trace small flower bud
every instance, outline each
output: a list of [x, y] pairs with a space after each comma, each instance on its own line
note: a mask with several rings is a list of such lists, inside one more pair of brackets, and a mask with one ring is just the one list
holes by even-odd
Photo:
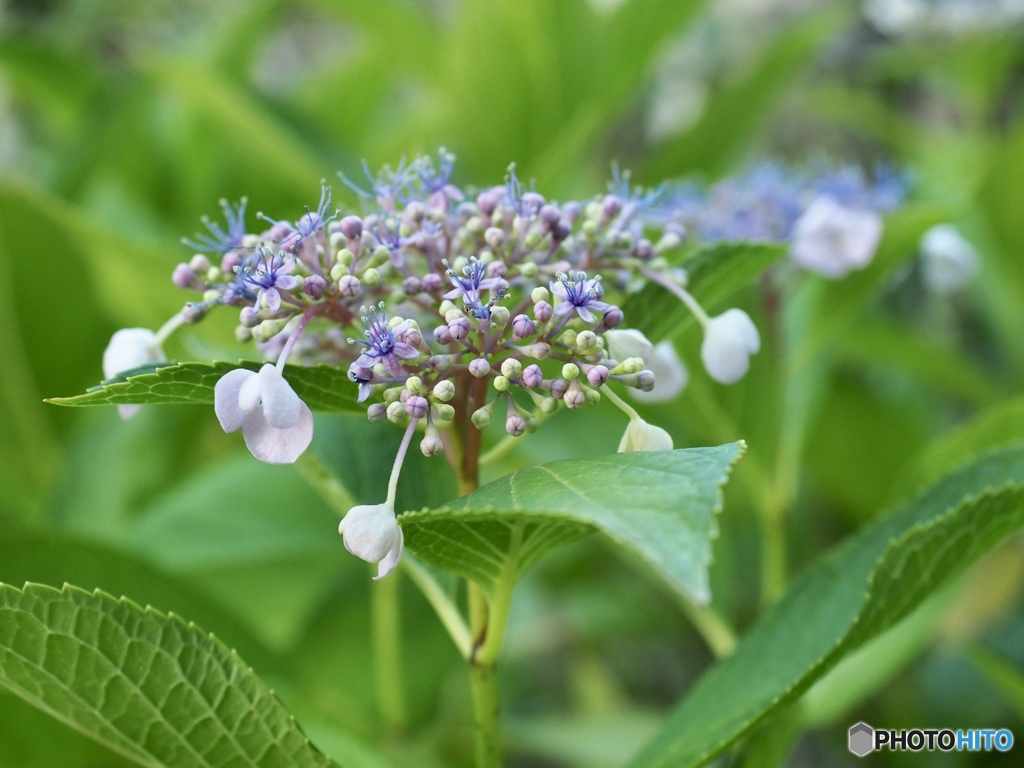
[[439, 419], [446, 422], [452, 420], [455, 414], [455, 408], [449, 404], [443, 403], [434, 405], [434, 410]]
[[361, 281], [367, 285], [374, 286], [380, 283], [380, 274], [378, 270], [374, 268], [368, 268], [363, 273]]
[[550, 226], [558, 221], [561, 217], [561, 213], [555, 205], [550, 204], [546, 204], [539, 210], [539, 217], [541, 221]]
[[491, 421], [491, 415], [489, 410], [485, 407], [474, 411], [471, 417], [471, 421], [476, 428], [482, 430], [489, 426]]
[[513, 358], [509, 358], [502, 362], [501, 369], [502, 375], [508, 378], [512, 379], [521, 377], [523, 370], [521, 362]]
[[355, 255], [349, 248], [343, 248], [337, 252], [336, 258], [338, 263], [347, 269], [355, 262]]
[[307, 295], [313, 298], [319, 298], [326, 292], [327, 284], [323, 277], [315, 274], [305, 278], [303, 282], [303, 292]]
[[585, 351], [593, 349], [597, 346], [598, 338], [596, 334], [593, 331], [587, 330], [577, 334], [576, 341], [576, 348]]
[[207, 256], [203, 254], [195, 254], [187, 265], [193, 270], [194, 273], [204, 273], [210, 269], [211, 264]]
[[363, 222], [358, 216], [350, 215], [341, 219], [340, 224], [340, 230], [345, 237], [351, 240], [361, 236], [363, 229]]
[[432, 393], [435, 398], [443, 402], [447, 402], [451, 400], [455, 393], [455, 387], [452, 381], [446, 379], [439, 382], [433, 388]]
[[645, 238], [642, 238], [636, 242], [633, 251], [635, 256], [642, 260], [649, 260], [654, 254], [653, 246], [649, 240]]
[[203, 293], [203, 301], [212, 303], [221, 300], [221, 294], [218, 290], [214, 289], [209, 289]]
[[[438, 309], [442, 317], [445, 317], [447, 323], [447, 313], [457, 309], [456, 305], [451, 301], [446, 299], [441, 302]], [[460, 311], [460, 316], [462, 314]]]
[[569, 388], [570, 382], [564, 379], [556, 379], [552, 381], [550, 390], [553, 397], [561, 399]]
[[343, 233], [337, 230], [338, 223], [335, 222], [330, 225], [331, 232], [328, 241], [330, 246], [335, 249], [338, 249], [346, 245], [348, 240]]
[[525, 419], [518, 414], [513, 414], [508, 416], [505, 426], [506, 432], [513, 437], [518, 437], [526, 432], [527, 426]]
[[510, 382], [508, 378], [502, 375], [494, 377], [493, 385], [496, 390], [500, 392], [507, 392], [510, 386]]
[[179, 263], [174, 270], [172, 274], [172, 281], [178, 288], [189, 288], [195, 279], [195, 273], [188, 263]]
[[609, 194], [604, 197], [602, 204], [602, 213], [608, 220], [617, 216], [623, 208], [621, 199], [614, 195]]
[[260, 320], [258, 312], [252, 306], [245, 306], [240, 312], [239, 320], [242, 325], [248, 328], [252, 328], [259, 324]]
[[408, 414], [403, 403], [397, 401], [389, 404], [386, 409], [387, 419], [393, 423], [401, 425], [405, 423], [408, 417]]
[[484, 238], [488, 245], [496, 251], [501, 250], [505, 243], [505, 233], [503, 230], [496, 227], [489, 227], [484, 234]]
[[506, 307], [500, 306], [494, 306], [491, 311], [491, 321], [492, 325], [499, 328], [503, 328], [508, 323], [510, 316], [510, 312]]
[[212, 266], [207, 272], [204, 277], [207, 283], [215, 284], [224, 282], [225, 276], [221, 270], [217, 266]]
[[555, 242], [561, 242], [566, 240], [572, 232], [572, 225], [567, 219], [561, 219], [551, 227], [551, 233], [552, 237]]
[[476, 200], [477, 207], [480, 212], [486, 215], [492, 215], [497, 207], [499, 201], [497, 195], [489, 191], [479, 194]]
[[389, 387], [384, 391], [383, 395], [385, 403], [389, 404], [400, 401], [400, 397], [403, 392], [405, 392], [404, 387]]
[[447, 324], [447, 329], [452, 339], [457, 340], [465, 339], [469, 334], [471, 327], [470, 321], [464, 317], [455, 318]]
[[422, 285], [421, 280], [414, 276], [409, 276], [402, 283], [402, 291], [408, 296], [413, 296], [419, 293], [422, 289]]
[[562, 377], [570, 381], [574, 380], [580, 375], [580, 368], [574, 363], [569, 362], [562, 366]]
[[490, 374], [491, 368], [489, 361], [485, 358], [477, 358], [469, 362], [468, 369], [471, 375], [478, 378], [482, 378], [487, 376]]
[[513, 319], [512, 324], [513, 332], [514, 336], [521, 339], [531, 336], [535, 333], [536, 328], [534, 323], [526, 314], [519, 314]]
[[265, 320], [251, 330], [254, 339], [259, 342], [267, 342], [281, 330], [280, 324], [275, 320]]
[[228, 275], [234, 274], [237, 268], [241, 267], [242, 260], [238, 253], [233, 251], [229, 251], [223, 255], [220, 267], [222, 272]]
[[540, 407], [541, 411], [547, 414], [552, 414], [557, 410], [558, 404], [558, 400], [553, 397], [547, 397], [541, 400]]
[[639, 389], [645, 392], [649, 392], [654, 388], [655, 382], [655, 375], [651, 370], [643, 369], [637, 375], [637, 385]]
[[618, 307], [614, 306], [610, 306], [603, 314], [603, 322], [606, 328], [614, 328], [618, 326], [623, 322], [624, 318], [622, 310]]
[[443, 444], [438, 435], [428, 435], [420, 441], [420, 449], [424, 456], [430, 457], [441, 453], [444, 449]]
[[242, 325], [240, 325], [235, 328], [235, 339], [240, 343], [245, 343], [252, 339], [252, 334], [251, 329]]
[[445, 312], [444, 315], [446, 323], [450, 323], [461, 318], [465, 318], [465, 313], [461, 310], [456, 308], [452, 308]]
[[547, 288], [540, 286], [533, 289], [531, 293], [531, 300], [535, 303], [543, 301], [548, 301], [550, 298], [550, 294]]
[[578, 389], [570, 389], [564, 394], [563, 399], [566, 404], [566, 406], [572, 409], [576, 409], [585, 405], [586, 399], [585, 393]]
[[395, 337], [397, 340], [415, 347], [419, 347], [422, 341], [422, 334], [418, 329], [411, 327]]
[[533, 310], [534, 316], [538, 322], [546, 322], [551, 319], [553, 312], [552, 306], [547, 301], [540, 301], [535, 304]]
[[600, 387], [607, 382], [609, 375], [609, 371], [607, 367], [603, 365], [593, 365], [587, 372], [587, 381], [594, 387]]
[[438, 344], [448, 344], [454, 341], [447, 325], [441, 325], [434, 329], [433, 335]]
[[451, 367], [451, 359], [446, 355], [433, 355], [428, 361], [428, 366], [434, 371], [441, 373], [448, 371]]
[[523, 369], [521, 377], [524, 385], [531, 388], [536, 388], [541, 386], [543, 379], [541, 368], [535, 364], [532, 364]]
[[566, 346], [570, 348], [575, 348], [577, 339], [577, 331], [569, 329], [560, 334], [559, 341]]
[[443, 282], [440, 276], [434, 273], [430, 273], [421, 279], [421, 289], [428, 293], [437, 291], [442, 287]]
[[422, 379], [418, 376], [410, 376], [405, 383], [405, 387], [409, 392], [422, 395], [426, 393], [425, 387], [423, 386]]
[[383, 403], [374, 403], [367, 408], [367, 416], [370, 421], [376, 423], [382, 422], [386, 419], [387, 413], [386, 414], [387, 408]]
[[598, 404], [601, 399], [601, 393], [594, 389], [588, 389], [585, 393], [585, 404], [588, 406], [593, 406]]
[[429, 405], [427, 399], [419, 395], [414, 395], [405, 400], [405, 410], [412, 418], [419, 419], [426, 416]]
[[546, 359], [550, 354], [550, 345], [544, 342], [537, 342], [530, 346], [530, 356], [535, 359], [540, 360]]
[[520, 264], [519, 267], [520, 274], [524, 277], [529, 278], [534, 278], [538, 273], [538, 268], [535, 262], [527, 261]]

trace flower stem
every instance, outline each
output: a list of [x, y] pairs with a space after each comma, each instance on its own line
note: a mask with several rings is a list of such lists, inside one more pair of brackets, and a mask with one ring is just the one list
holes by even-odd
[[709, 322], [709, 318], [705, 311], [691, 294], [681, 286], [670, 278], [652, 269], [643, 269], [643, 275], [652, 281], [660, 285], [679, 298], [693, 314], [702, 327], [706, 327]]
[[611, 388], [606, 386], [601, 389], [601, 393], [605, 397], [628, 416], [632, 420], [640, 418], [636, 410], [629, 405], [612, 391]]
[[404, 435], [395, 459], [390, 477], [386, 501], [393, 509], [395, 502], [398, 482], [402, 466], [409, 446], [419, 420], [420, 419], [411, 419]]
[[285, 363], [299, 337], [300, 337], [306, 325], [315, 313], [316, 307], [312, 306], [305, 311], [292, 331], [283, 348], [277, 362], [277, 368], [280, 372], [284, 369]]
[[391, 732], [402, 731], [406, 722], [406, 708], [403, 694], [401, 656], [400, 587], [401, 571], [396, 571], [391, 577], [374, 584], [371, 590], [371, 618], [374, 649], [374, 671], [380, 714], [387, 730]]

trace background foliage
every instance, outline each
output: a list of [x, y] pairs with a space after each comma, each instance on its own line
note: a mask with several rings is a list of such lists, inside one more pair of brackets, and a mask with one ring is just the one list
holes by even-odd
[[[373, 675], [368, 568], [342, 551], [335, 514], [295, 468], [260, 465], [221, 432], [208, 406], [152, 406], [125, 424], [109, 409], [62, 409], [42, 404], [43, 397], [78, 394], [99, 380], [101, 350], [119, 326], [157, 327], [183, 300], [168, 275], [188, 251], [177, 244], [222, 197], [250, 196], [252, 210], [293, 210], [316, 199], [318, 179], [446, 146], [458, 155], [457, 181], [494, 184], [511, 161], [553, 199], [599, 192], [614, 158], [647, 184], [688, 173], [713, 180], [765, 155], [803, 164], [822, 156], [891, 162], [912, 175], [912, 200], [888, 222], [885, 242], [873, 268], [835, 285], [811, 277], [778, 295], [770, 283], [749, 282], [740, 299], [759, 323], [766, 346], [744, 382], [724, 389], [694, 370], [687, 390], [676, 403], [639, 409], [686, 447], [746, 440], [750, 448], [729, 486], [710, 578], [716, 610], [745, 635], [761, 603], [760, 520], [784, 513], [792, 572], [802, 571], [835, 544], [974, 455], [1023, 440], [1024, 223], [1019, 190], [1024, 171], [1024, 49], [1020, 25], [885, 31], [854, 2], [699, 2], [687, 0], [428, 2], [389, 0], [288, 0], [193, 2], [106, 0], [7, 1], [0, 14], [0, 563], [0, 582], [79, 585], [83, 611], [126, 611], [146, 627], [146, 604], [190, 618], [255, 667], [322, 750], [344, 766], [463, 765], [470, 761], [468, 693], [460, 660], [422, 596], [403, 580], [403, 711], [382, 708]], [[642, 747], [712, 659], [677, 598], [652, 572], [589, 536], [542, 561], [517, 590], [503, 674], [510, 763], [521, 766], [619, 766]], [[1023, 739], [1024, 549], [1014, 537], [887, 632], [903, 614], [875, 615], [878, 637], [788, 707], [762, 713], [777, 727], [745, 730], [723, 759], [742, 765], [853, 765], [844, 745], [847, 725], [1010, 727]], [[0, 692], [0, 764], [39, 767], [129, 764], [6, 692]], [[315, 449], [359, 503], [376, 502], [400, 435], [359, 417], [335, 415], [318, 420]], [[917, 239], [928, 224], [954, 219], [982, 253], [981, 275], [962, 295], [940, 299], [922, 292], [914, 259]], [[611, 454], [625, 424], [614, 418], [569, 419], [530, 438], [493, 469], [493, 478], [535, 462]], [[171, 359], [235, 359], [251, 352], [230, 344], [232, 320], [215, 317], [169, 347]], [[456, 494], [414, 455], [399, 487], [400, 508], [440, 507]], [[955, 500], [1023, 475], [1002, 453], [994, 475], [965, 475]], [[696, 362], [699, 334], [692, 326], [675, 338], [683, 359]], [[981, 765], [990, 755], [928, 757], [931, 765]], [[54, 597], [4, 590], [5, 606]], [[780, 644], [762, 624], [751, 638], [778, 652]], [[855, 594], [870, 573], [843, 568]], [[805, 610], [798, 593], [783, 599], [779, 612]], [[90, 594], [94, 588], [135, 601], [136, 608]], [[654, 310], [643, 322], [654, 332], [665, 319]], [[871, 558], [870, 533], [857, 540]]]

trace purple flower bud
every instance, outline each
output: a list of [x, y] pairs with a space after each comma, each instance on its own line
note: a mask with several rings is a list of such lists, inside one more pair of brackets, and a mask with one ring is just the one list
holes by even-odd
[[358, 278], [353, 275], [343, 275], [338, 282], [339, 293], [345, 297], [353, 298], [359, 296], [361, 292], [361, 284]]
[[535, 192], [527, 192], [522, 195], [521, 200], [524, 214], [531, 216], [537, 213], [545, 203], [545, 198], [541, 195]]
[[408, 296], [413, 296], [419, 293], [422, 289], [422, 283], [420, 279], [414, 276], [406, 277], [402, 284], [402, 291]]
[[540, 387], [543, 381], [543, 375], [539, 366], [535, 364], [531, 364], [524, 369], [522, 373], [522, 381], [524, 385], [530, 388], [536, 388]]
[[186, 323], [197, 323], [202, 319], [205, 313], [203, 309], [200, 305], [189, 302], [184, 307], [181, 312], [182, 317]]
[[433, 334], [436, 341], [440, 344], [450, 344], [453, 340], [452, 335], [447, 325], [441, 325], [434, 329]]
[[595, 388], [600, 387], [608, 380], [609, 374], [609, 370], [606, 366], [598, 364], [591, 367], [587, 372], [587, 378], [589, 383]]
[[536, 329], [534, 322], [525, 314], [519, 314], [512, 320], [512, 326], [515, 337], [522, 339], [530, 336], [534, 334]]
[[568, 408], [575, 409], [585, 406], [586, 398], [584, 392], [578, 389], [571, 389], [564, 393], [563, 399]]
[[574, 223], [579, 216], [582, 210], [581, 205], [577, 202], [571, 201], [562, 205], [562, 216], [571, 223]]
[[190, 261], [188, 265], [194, 272], [204, 274], [210, 269], [211, 264], [207, 256], [203, 254], [195, 254]]
[[396, 341], [408, 344], [414, 347], [419, 347], [422, 341], [422, 335], [419, 330], [413, 327], [409, 327], [402, 332], [395, 335]]
[[641, 238], [636, 243], [633, 249], [635, 256], [643, 260], [649, 260], [654, 254], [653, 246], [649, 240], [645, 238]]
[[488, 376], [491, 370], [491, 366], [489, 362], [486, 358], [477, 358], [469, 362], [468, 369], [469, 371], [474, 377], [481, 378]]
[[603, 313], [603, 322], [606, 328], [614, 328], [618, 326], [623, 322], [624, 318], [622, 310], [615, 306], [611, 306]]
[[245, 306], [240, 312], [240, 323], [247, 328], [253, 328], [261, 322], [258, 312], [251, 306]]
[[609, 194], [604, 197], [602, 204], [602, 211], [604, 216], [609, 219], [613, 218], [621, 212], [622, 208], [622, 201], [615, 195]]
[[547, 204], [540, 209], [539, 216], [542, 221], [550, 227], [559, 221], [561, 217], [561, 213], [555, 205]]
[[484, 234], [484, 239], [490, 247], [496, 251], [500, 250], [505, 245], [505, 231], [496, 227], [489, 227]]
[[534, 316], [538, 322], [546, 322], [551, 319], [553, 312], [552, 306], [547, 301], [539, 301], [534, 306]]
[[405, 219], [412, 222], [418, 222], [422, 220], [426, 214], [426, 210], [422, 203], [418, 201], [411, 201], [406, 207], [403, 213]]
[[687, 233], [685, 226], [682, 223], [673, 221], [667, 224], [664, 229], [664, 233], [676, 235], [681, 241], [686, 239]]
[[476, 201], [478, 210], [482, 213], [491, 216], [497, 207], [499, 201], [497, 196], [491, 191], [482, 193], [478, 196]]
[[572, 226], [570, 222], [566, 219], [561, 219], [553, 225], [551, 229], [552, 238], [557, 242], [560, 242], [564, 240], [571, 234]]
[[[446, 355], [434, 355], [428, 359], [428, 365], [431, 370], [441, 373], [448, 371], [451, 367], [451, 359]], [[444, 327], [446, 332], [448, 330]]]
[[443, 283], [441, 276], [434, 273], [425, 275], [421, 280], [421, 287], [424, 292], [433, 292], [437, 291], [442, 287]]
[[386, 419], [386, 406], [382, 403], [374, 403], [368, 407], [367, 412], [368, 419], [372, 422], [379, 423]]
[[645, 392], [650, 392], [655, 387], [655, 374], [651, 371], [646, 369], [640, 371], [637, 375], [637, 384], [638, 388]]
[[231, 274], [235, 272], [236, 267], [240, 267], [243, 261], [237, 252], [229, 251], [224, 254], [221, 263], [221, 270], [227, 274]]
[[172, 281], [178, 288], [189, 288], [195, 278], [195, 273], [189, 265], [185, 263], [180, 263], [175, 268], [172, 275]]
[[568, 390], [570, 385], [569, 381], [560, 378], [552, 381], [550, 390], [553, 397], [558, 398], [562, 398]]
[[500, 261], [489, 262], [487, 266], [487, 273], [489, 277], [503, 278], [507, 273], [507, 267], [505, 263]]
[[427, 435], [420, 443], [420, 449], [424, 456], [430, 457], [438, 454], [443, 451], [443, 443], [438, 435]]
[[416, 395], [408, 398], [405, 402], [405, 411], [413, 418], [418, 419], [426, 416], [429, 405], [427, 399], [422, 396]]
[[514, 437], [518, 437], [526, 432], [526, 422], [524, 418], [518, 414], [513, 414], [508, 416], [505, 427], [508, 434]]
[[448, 331], [452, 339], [457, 340], [465, 339], [468, 335], [471, 329], [470, 321], [466, 317], [461, 317], [449, 322], [447, 326]]
[[305, 294], [313, 298], [319, 298], [326, 292], [327, 284], [323, 277], [316, 275], [312, 275], [305, 278], [303, 282], [303, 290]]
[[339, 227], [341, 232], [349, 239], [354, 239], [361, 236], [363, 229], [363, 221], [357, 216], [351, 215], [343, 218], [340, 222]]

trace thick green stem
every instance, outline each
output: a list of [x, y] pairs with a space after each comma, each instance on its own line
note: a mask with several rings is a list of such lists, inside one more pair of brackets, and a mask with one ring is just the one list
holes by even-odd
[[470, 676], [475, 722], [476, 764], [478, 768], [500, 768], [503, 764], [497, 672], [496, 665], [471, 662]]
[[370, 591], [375, 673], [375, 677], [380, 713], [385, 726], [391, 731], [400, 731], [406, 723], [406, 711], [402, 685], [400, 607], [400, 570], [375, 584]]

